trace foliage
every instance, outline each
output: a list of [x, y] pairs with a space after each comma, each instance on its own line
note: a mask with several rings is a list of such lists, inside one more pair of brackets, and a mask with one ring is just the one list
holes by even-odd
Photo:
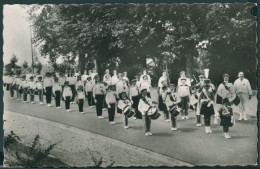
[[[235, 78], [238, 71], [243, 71], [248, 75], [255, 75], [255, 68], [250, 66], [256, 64], [255, 55], [256, 57], [255, 44], [256, 18], [251, 15], [250, 10], [254, 5], [253, 3], [241, 4], [237, 3], [233, 4], [221, 4], [217, 3], [211, 4], [150, 4], [95, 4], [73, 5], [34, 5], [29, 8], [28, 12], [30, 21], [33, 22], [34, 37], [33, 41], [36, 46], [40, 46], [41, 54], [49, 56], [51, 62], [56, 62], [58, 56], [62, 56], [65, 61], [71, 64], [75, 64], [77, 57], [79, 69], [82, 73], [85, 68], [89, 69], [93, 67], [93, 63], [96, 59], [99, 74], [103, 74], [105, 69], [117, 69], [120, 71], [128, 71], [130, 79], [145, 67], [149, 69], [154, 83], [160, 76], [167, 63], [170, 76], [174, 83], [176, 82], [180, 71], [185, 70], [189, 76], [200, 74], [204, 68], [210, 68], [210, 78], [216, 79], [215, 84], [220, 82], [222, 73], [228, 73]], [[151, 59], [153, 64], [147, 66], [147, 59]], [[231, 62], [234, 69], [230, 69]], [[255, 77], [248, 78], [252, 81]], [[222, 65], [222, 69], [219, 69], [219, 65]]]
[[13, 54], [11, 59], [10, 60], [11, 68], [15, 68], [16, 66], [16, 64], [18, 60], [16, 55], [14, 54]]
[[[38, 167], [42, 165], [40, 163], [47, 158], [51, 151], [57, 144], [57, 143], [52, 144], [47, 147], [48, 148], [44, 147], [43, 146], [40, 142], [40, 136], [38, 135], [36, 135], [29, 149], [25, 149], [23, 152], [19, 151], [17, 147], [16, 146], [15, 156], [15, 161], [7, 161], [7, 165], [14, 167], [15, 166], [23, 167], [27, 168]], [[21, 142], [21, 139], [15, 134], [14, 134], [12, 130], [11, 133], [7, 135], [4, 139], [4, 145], [5, 149], [8, 149], [13, 143], [13, 145], [18, 146], [17, 142]]]
[[28, 62], [26, 61], [24, 61], [22, 65], [24, 69], [26, 69], [30, 66], [28, 66]]

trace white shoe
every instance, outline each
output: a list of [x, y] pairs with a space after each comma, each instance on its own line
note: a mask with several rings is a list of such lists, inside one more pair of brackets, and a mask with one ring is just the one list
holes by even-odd
[[230, 139], [232, 137], [227, 133], [226, 132], [226, 137], [224, 138]]
[[147, 135], [152, 136], [152, 133], [150, 132], [147, 133], [149, 134]]
[[104, 117], [102, 116], [100, 116], [100, 119], [104, 119]]
[[91, 109], [95, 107], [94, 106], [90, 106]]
[[149, 136], [149, 133], [147, 132], [146, 131], [145, 136]]
[[61, 109], [61, 107], [57, 107], [57, 109]]
[[79, 112], [82, 114], [85, 114], [84, 110], [83, 112]]
[[244, 116], [244, 120], [247, 121], [248, 120], [245, 114]]
[[105, 111], [108, 109], [104, 108], [101, 110]]
[[211, 130], [209, 126], [208, 128], [208, 132], [211, 133], [213, 132]]
[[205, 127], [205, 131], [208, 135], [209, 133], [208, 127]]
[[71, 112], [71, 110], [69, 109], [65, 110], [68, 112]]
[[19, 101], [21, 99], [16, 99]]
[[135, 118], [134, 116], [134, 120], [137, 120], [136, 116]]
[[36, 102], [31, 102], [33, 104]]
[[63, 103], [65, 101], [60, 101]]
[[185, 116], [182, 116], [182, 120], [186, 119], [185, 118]]
[[200, 123], [195, 125], [198, 127], [201, 127], [203, 125]]
[[241, 115], [238, 120], [241, 121], [243, 119]]
[[179, 129], [175, 128], [172, 127], [171, 130], [173, 131], [177, 131]]
[[171, 121], [168, 119], [166, 119], [165, 122], [168, 123]]
[[108, 122], [113, 125], [117, 123], [113, 121], [112, 122]]
[[187, 116], [185, 116], [185, 119], [189, 119], [189, 117]]
[[130, 127], [128, 126], [124, 126], [125, 129], [128, 129]]

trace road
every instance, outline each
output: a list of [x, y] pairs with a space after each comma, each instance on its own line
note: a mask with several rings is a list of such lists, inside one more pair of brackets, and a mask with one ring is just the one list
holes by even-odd
[[145, 149], [173, 158], [186, 162], [193, 165], [255, 165], [257, 161], [257, 117], [250, 115], [248, 121], [237, 121], [236, 125], [230, 129], [230, 134], [233, 139], [225, 139], [223, 136], [222, 126], [212, 124], [212, 128], [213, 134], [206, 134], [204, 131], [204, 127], [195, 127], [195, 118], [192, 112], [189, 112], [190, 120], [182, 120], [178, 116], [177, 125], [179, 130], [172, 132], [170, 129], [170, 124], [165, 122], [162, 115], [158, 120], [152, 121], [152, 125], [151, 129], [154, 136], [147, 137], [144, 135], [143, 126], [143, 120], [138, 120], [130, 119], [129, 123], [130, 129], [124, 129], [123, 126], [121, 114], [116, 114], [115, 120], [118, 124], [114, 125], [109, 125], [107, 117], [107, 111], [103, 112], [105, 119], [97, 119], [95, 109], [88, 109], [86, 101], [85, 103], [84, 110], [88, 113], [84, 114], [79, 114], [77, 105], [71, 105], [72, 112], [66, 112], [64, 108], [64, 103], [62, 103], [62, 109], [58, 109], [44, 105], [25, 103], [15, 100], [10, 100], [9, 93], [4, 95], [4, 109], [8, 111], [21, 113], [32, 116], [75, 127], [93, 133], [105, 136], [117, 140]]

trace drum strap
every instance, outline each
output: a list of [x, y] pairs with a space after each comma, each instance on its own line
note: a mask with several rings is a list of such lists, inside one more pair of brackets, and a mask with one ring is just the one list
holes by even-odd
[[230, 91], [230, 88], [225, 84], [227, 83], [223, 82], [222, 83], [224, 86], [226, 90]]

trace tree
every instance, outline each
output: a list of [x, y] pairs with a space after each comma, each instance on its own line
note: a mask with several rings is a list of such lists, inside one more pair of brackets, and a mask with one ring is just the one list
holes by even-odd
[[26, 61], [24, 61], [22, 66], [23, 66], [24, 69], [27, 69], [28, 67], [28, 62]]

